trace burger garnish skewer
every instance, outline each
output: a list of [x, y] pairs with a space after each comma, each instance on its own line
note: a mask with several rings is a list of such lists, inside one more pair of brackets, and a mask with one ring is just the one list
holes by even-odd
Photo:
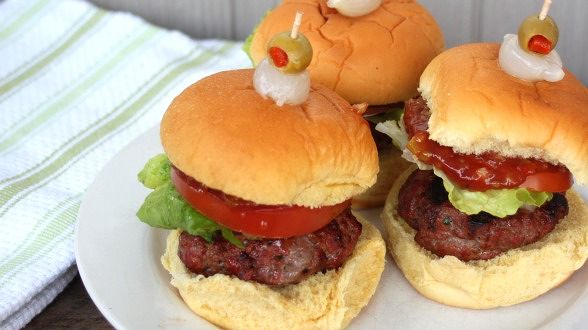
[[551, 0], [545, 0], [544, 4], [540, 13], [536, 15], [532, 15], [526, 18], [519, 28], [518, 35], [510, 34], [505, 35], [503, 43], [501, 47], [499, 60], [502, 68], [511, 75], [517, 78], [533, 82], [543, 80], [553, 82], [562, 80], [565, 74], [562, 68], [562, 61], [555, 48], [558, 42], [559, 36], [559, 30], [555, 21], [552, 17], [547, 15], [552, 2]]
[[297, 11], [291, 31], [282, 32], [274, 36], [267, 45], [267, 58], [262, 61], [256, 68], [254, 78], [254, 85], [259, 94], [263, 96], [272, 98], [279, 107], [285, 104], [295, 105], [304, 103], [307, 100], [310, 88], [310, 77], [306, 69], [311, 62], [313, 53], [311, 44], [303, 34], [298, 32], [302, 20], [303, 12]]
[[547, 55], [556, 47], [559, 36], [559, 30], [555, 22], [548, 14], [550, 8], [553, 0], [545, 0], [541, 12], [538, 16], [533, 15], [527, 18], [521, 25], [519, 29], [519, 43], [522, 48], [529, 51], [540, 54]]
[[283, 32], [278, 34], [271, 39], [267, 47], [269, 59], [273, 65], [284, 73], [289, 74], [295, 74], [303, 72], [307, 68], [311, 61], [313, 52], [309, 41], [303, 34], [299, 33], [299, 29], [302, 22], [303, 12], [296, 13], [292, 28], [290, 32]]

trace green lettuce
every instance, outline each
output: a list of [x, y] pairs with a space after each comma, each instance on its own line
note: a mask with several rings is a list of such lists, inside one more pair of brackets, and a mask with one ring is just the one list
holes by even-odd
[[[394, 145], [401, 151], [405, 149], [408, 142], [408, 138], [403, 124], [403, 114], [401, 111], [398, 119], [394, 118], [386, 119], [377, 123], [375, 129], [380, 132], [387, 135], [391, 138]], [[393, 115], [389, 115], [390, 118]], [[385, 115], [385, 113], [381, 115]]]
[[251, 46], [254, 36], [256, 33], [260, 25], [266, 17], [271, 11], [268, 10], [262, 17], [258, 23], [257, 23], [253, 29], [251, 34], [247, 37], [243, 45], [242, 46], [243, 51], [247, 54], [253, 64], [254, 64], [253, 58], [251, 56], [250, 52]]
[[137, 217], [143, 222], [153, 227], [168, 229], [181, 229], [193, 235], [201, 236], [210, 243], [219, 231], [223, 237], [234, 245], [241, 247], [243, 246], [242, 242], [236, 238], [232, 231], [216, 223], [192, 208], [182, 197], [177, 191], [171, 181], [170, 174], [171, 165], [167, 157], [163, 154], [154, 157], [148, 161], [138, 176], [140, 182], [144, 184], [147, 188], [154, 189], [147, 197], [137, 213]]
[[523, 188], [509, 189], [498, 189], [488, 190], [484, 192], [475, 192], [460, 188], [448, 179], [440, 170], [434, 169], [435, 174], [443, 179], [443, 185], [448, 193], [449, 199], [453, 206], [462, 212], [470, 215], [482, 212], [486, 212], [500, 218], [515, 214], [523, 205], [527, 205], [539, 207], [552, 198], [554, 194], [546, 192], [534, 192]]
[[171, 164], [165, 154], [160, 154], [150, 159], [139, 173], [138, 176], [138, 180], [146, 187], [151, 189], [155, 189], [160, 186], [170, 181], [170, 174]]

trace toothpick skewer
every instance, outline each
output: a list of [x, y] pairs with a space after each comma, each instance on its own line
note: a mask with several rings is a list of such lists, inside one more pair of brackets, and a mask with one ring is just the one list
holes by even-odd
[[541, 11], [539, 16], [540, 20], [544, 20], [547, 16], [551, 5], [552, 4], [552, 0], [545, 0]]
[[292, 39], [296, 39], [298, 36], [299, 29], [302, 21], [303, 12], [301, 11], [297, 11], [294, 21], [290, 36]]

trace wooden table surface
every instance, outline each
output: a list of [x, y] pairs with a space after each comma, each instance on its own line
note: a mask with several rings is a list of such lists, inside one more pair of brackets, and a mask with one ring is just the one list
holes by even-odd
[[74, 279], [56, 299], [44, 310], [31, 321], [24, 329], [96, 329], [100, 330], [105, 329], [114, 329], [102, 315], [90, 298], [78, 274]]

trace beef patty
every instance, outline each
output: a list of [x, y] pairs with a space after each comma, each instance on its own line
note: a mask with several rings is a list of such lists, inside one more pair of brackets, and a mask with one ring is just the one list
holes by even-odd
[[426, 171], [416, 170], [408, 178], [400, 190], [398, 200], [398, 213], [416, 232], [415, 241], [421, 246], [440, 257], [451, 255], [464, 261], [486, 259], [490, 259], [505, 251], [536, 242], [552, 231], [555, 227], [568, 213], [568, 204], [564, 195], [560, 193], [555, 193], [550, 201], [533, 210], [519, 209], [516, 214], [501, 219], [484, 212], [470, 216], [459, 211], [448, 201], [448, 195], [443, 186], [442, 179], [434, 175], [433, 171]]
[[259, 240], [249, 239], [238, 233], [238, 237], [246, 247], [240, 248], [230, 243], [219, 235], [210, 243], [200, 237], [183, 232], [180, 237], [178, 254], [182, 261], [191, 272], [208, 276], [219, 274], [232, 275], [244, 280], [271, 285], [283, 285], [297, 283], [318, 272], [337, 268], [341, 266], [353, 251], [361, 233], [362, 226], [351, 213], [349, 208], [330, 222], [327, 226], [307, 235], [283, 239], [267, 239]]

